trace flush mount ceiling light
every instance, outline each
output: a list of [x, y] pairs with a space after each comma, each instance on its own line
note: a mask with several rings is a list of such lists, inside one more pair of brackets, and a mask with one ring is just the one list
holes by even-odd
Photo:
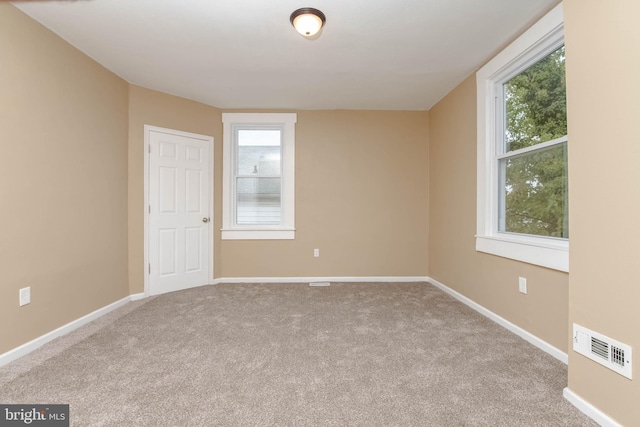
[[322, 28], [326, 21], [326, 17], [321, 11], [314, 8], [300, 8], [293, 12], [290, 17], [290, 21], [298, 33], [305, 37], [309, 38], [317, 34]]

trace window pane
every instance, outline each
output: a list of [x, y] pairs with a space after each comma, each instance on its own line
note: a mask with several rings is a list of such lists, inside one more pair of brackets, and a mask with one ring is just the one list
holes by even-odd
[[549, 148], [506, 159], [500, 161], [502, 201], [500, 209], [500, 231], [529, 234], [541, 236], [568, 238], [568, 197], [567, 174], [567, 149], [566, 142]]
[[281, 130], [238, 130], [238, 168], [237, 175], [274, 175], [279, 176], [281, 173]]
[[505, 152], [512, 151], [531, 146], [567, 135], [566, 104], [565, 73], [565, 54], [563, 46], [510, 80], [504, 84], [505, 114]]
[[264, 225], [275, 225], [280, 224], [281, 218], [281, 178], [268, 178], [238, 177], [236, 180], [236, 224], [241, 225], [255, 224]]

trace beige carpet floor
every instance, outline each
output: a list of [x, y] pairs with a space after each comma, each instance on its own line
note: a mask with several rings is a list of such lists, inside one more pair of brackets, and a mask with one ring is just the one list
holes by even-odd
[[300, 284], [223, 284], [170, 293], [130, 305], [109, 316], [51, 343], [20, 360], [0, 369], [0, 403], [70, 403], [72, 426], [496, 426], [596, 426], [561, 396], [566, 382], [566, 366], [432, 286], [424, 283], [334, 283], [329, 287], [311, 287]]

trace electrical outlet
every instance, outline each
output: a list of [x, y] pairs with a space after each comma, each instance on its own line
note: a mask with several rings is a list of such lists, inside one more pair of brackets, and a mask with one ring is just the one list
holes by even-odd
[[527, 294], [527, 279], [523, 277], [519, 277], [519, 292], [524, 293], [522, 294]]
[[31, 302], [30, 293], [30, 287], [24, 287], [26, 288], [21, 288], [19, 291], [19, 300], [20, 306], [23, 306], [30, 303]]
[[320, 254], [319, 249], [315, 248], [313, 253], [314, 255], [314, 257], [319, 257], [320, 255], [319, 256], [319, 252]]

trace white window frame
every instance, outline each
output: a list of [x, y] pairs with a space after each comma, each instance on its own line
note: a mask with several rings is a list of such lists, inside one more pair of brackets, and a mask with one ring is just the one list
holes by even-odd
[[[295, 239], [295, 124], [297, 120], [297, 114], [293, 113], [222, 113], [223, 129], [223, 226], [220, 237], [224, 240], [262, 240]], [[259, 128], [262, 127], [278, 127], [282, 129], [281, 164], [282, 168], [281, 221], [280, 225], [239, 225], [235, 223], [234, 210], [234, 202], [235, 198], [233, 180], [236, 143], [235, 142], [235, 130], [239, 128]]]
[[[476, 73], [477, 89], [477, 221], [476, 250], [482, 252], [562, 271], [569, 272], [569, 240], [565, 239], [503, 232], [499, 232], [499, 160], [503, 152], [501, 123], [503, 114], [502, 97], [497, 95], [497, 90], [502, 90], [502, 84], [531, 66], [564, 44], [563, 8], [561, 3], [553, 9], [484, 66]], [[548, 143], [556, 144], [563, 141], [555, 140]], [[542, 148], [542, 143], [534, 149]]]

